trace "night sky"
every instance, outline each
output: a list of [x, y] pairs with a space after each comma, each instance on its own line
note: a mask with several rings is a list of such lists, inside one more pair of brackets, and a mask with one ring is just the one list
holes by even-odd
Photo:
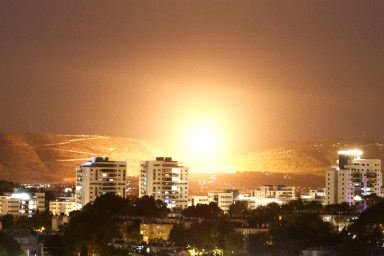
[[62, 134], [97, 134], [150, 140], [175, 142], [192, 130], [205, 125], [218, 134], [226, 147], [246, 152], [262, 142], [285, 140], [322, 140], [364, 137], [384, 140], [384, 0], [362, 1], [270, 1], [228, 1], [222, 0], [188, 1], [11, 1], [1, 0], [0, 5], [0, 131], [43, 131]]

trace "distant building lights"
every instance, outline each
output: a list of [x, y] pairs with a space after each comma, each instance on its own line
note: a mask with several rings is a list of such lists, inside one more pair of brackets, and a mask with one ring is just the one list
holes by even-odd
[[25, 200], [29, 200], [31, 199], [31, 195], [30, 195], [27, 193], [13, 193], [10, 197], [10, 199], [18, 199]]
[[364, 153], [362, 151], [357, 149], [352, 149], [354, 150], [342, 150], [338, 151], [338, 154], [341, 155], [349, 155], [360, 156]]

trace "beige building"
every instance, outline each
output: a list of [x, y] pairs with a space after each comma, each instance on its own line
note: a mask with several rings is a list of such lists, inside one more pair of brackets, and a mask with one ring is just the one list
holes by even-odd
[[258, 199], [271, 198], [279, 200], [293, 200], [295, 197], [295, 187], [293, 186], [277, 185], [263, 185], [265, 186], [260, 186], [255, 189], [251, 194], [254, 198]]
[[76, 210], [80, 210], [81, 209], [81, 205], [77, 203], [75, 198], [73, 197], [62, 197], [60, 198], [56, 198], [56, 200], [54, 201], [50, 201], [49, 204], [49, 210], [52, 214], [53, 215], [65, 215], [69, 216], [69, 213]]
[[41, 212], [46, 210], [45, 205], [45, 193], [37, 193], [39, 192], [34, 193], [28, 192], [16, 191], [13, 193], [7, 193], [0, 197], [0, 215], [6, 215], [8, 214], [16, 216], [29, 216], [34, 215], [37, 211]]
[[175, 161], [170, 157], [157, 157], [156, 160], [146, 161], [141, 161], [141, 170], [139, 180], [139, 197], [148, 196], [152, 196], [157, 200], [161, 200], [165, 202], [170, 209], [175, 208], [175, 207], [183, 209], [187, 207], [188, 201], [188, 181], [189, 167], [184, 166], [181, 162]]
[[326, 181], [326, 204], [335, 204], [347, 202], [349, 205], [362, 202], [364, 196], [374, 193], [380, 196], [381, 194], [382, 181], [381, 164], [381, 159], [361, 159], [362, 151], [358, 150], [342, 150], [338, 152], [339, 158], [337, 165], [326, 172], [325, 183]]
[[95, 157], [90, 161], [84, 163], [76, 168], [76, 201], [82, 207], [88, 203], [94, 201], [96, 197], [108, 193], [114, 193], [119, 196], [125, 198], [126, 194], [126, 182], [127, 184], [126, 165], [127, 165], [125, 161], [109, 161], [108, 157]]
[[193, 205], [195, 206], [199, 204], [208, 204], [212, 202], [216, 203], [219, 208], [225, 213], [229, 212], [229, 208], [233, 203], [234, 199], [233, 192], [209, 192], [207, 196], [191, 196], [189, 205]]

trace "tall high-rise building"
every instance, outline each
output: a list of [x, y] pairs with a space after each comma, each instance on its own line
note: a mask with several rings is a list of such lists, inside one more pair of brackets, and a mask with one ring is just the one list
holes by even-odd
[[146, 161], [141, 161], [141, 172], [139, 182], [139, 197], [146, 196], [153, 196], [156, 200], [159, 199], [165, 202], [170, 209], [175, 207], [183, 209], [187, 207], [188, 203], [188, 177], [189, 167], [185, 167], [182, 163], [175, 161], [170, 157], [157, 157], [156, 160]]
[[362, 151], [358, 150], [342, 150], [338, 152], [339, 157], [338, 164], [326, 172], [325, 183], [326, 181], [326, 204], [335, 204], [345, 202], [349, 204], [353, 204], [362, 202], [364, 196], [374, 193], [380, 196], [381, 192], [382, 182], [381, 163], [381, 159], [361, 159]]
[[76, 202], [82, 206], [86, 205], [86, 204], [95, 200], [99, 196], [108, 193], [114, 193], [119, 196], [125, 198], [126, 194], [126, 183], [127, 178], [126, 171], [126, 167], [127, 163], [124, 161], [109, 161], [108, 157], [95, 157], [90, 161], [86, 162], [76, 168]]

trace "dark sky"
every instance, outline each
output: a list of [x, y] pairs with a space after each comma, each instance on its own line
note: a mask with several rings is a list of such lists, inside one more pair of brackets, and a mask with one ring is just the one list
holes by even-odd
[[190, 127], [195, 127], [197, 122], [212, 122], [228, 146], [246, 151], [262, 141], [324, 139], [366, 137], [384, 139], [384, 0], [362, 1], [270, 1], [227, 1], [223, 0], [163, 1], [4, 1], [0, 2], [0, 130], [39, 131], [68, 134], [99, 134], [153, 140], [174, 140]]

